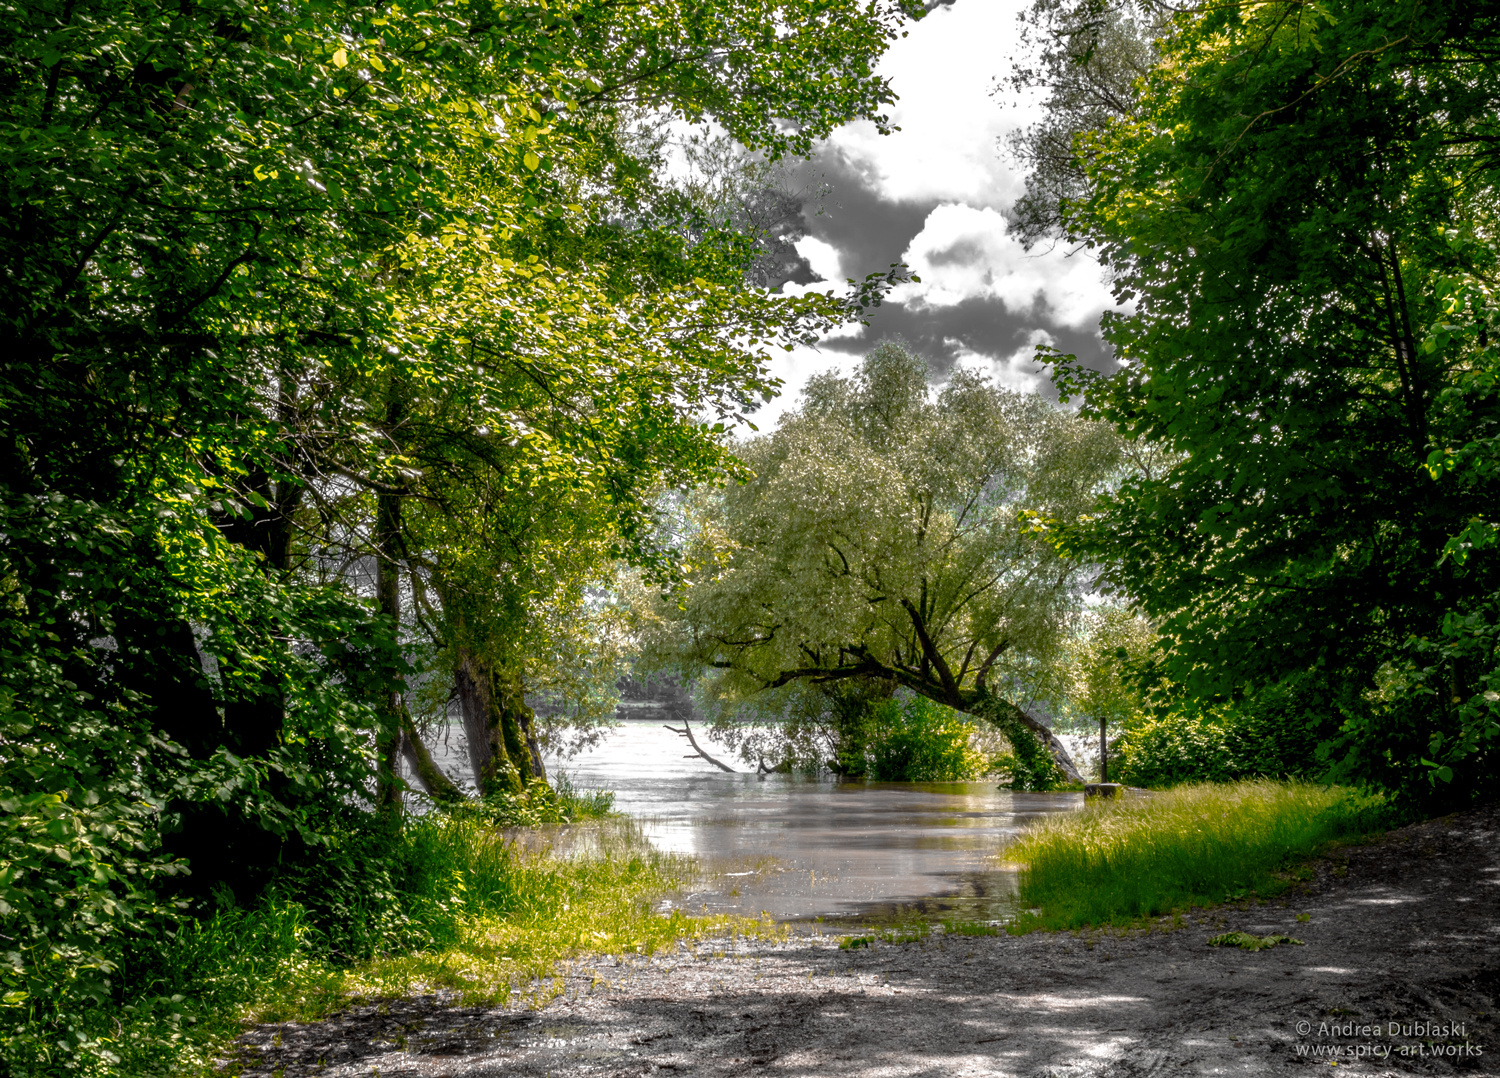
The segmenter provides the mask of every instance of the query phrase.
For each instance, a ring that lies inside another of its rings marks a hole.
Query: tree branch
[[[958,686],[948,665],[929,635],[923,619],[915,606],[907,598],[900,601],[910,617],[925,658],[936,672],[951,702],[949,706],[955,706],[959,696]]]
[[[687,718],[684,716],[682,730],[663,723],[663,728],[680,735],[684,735],[695,750],[695,754],[722,770],[729,773],[737,773],[734,769],[724,764],[703,750],[696,741]]]

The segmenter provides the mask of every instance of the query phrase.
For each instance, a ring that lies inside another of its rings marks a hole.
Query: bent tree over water
[[[1014,747],[1017,785],[1043,789],[1061,777],[1082,781],[1067,751],[1029,705],[1047,694],[1071,617],[1080,609],[1089,566],[1062,556],[1047,536],[1048,528],[1078,519],[1119,472],[1119,439],[1107,427],[1065,413],[1038,397],[1007,391],[962,370],[930,401],[925,362],[897,343],[878,346],[851,379],[828,374],[809,382],[801,409],[743,450],[755,478],[737,487],[702,492],[686,507],[700,539],[687,560],[699,569],[651,613],[656,659],[702,677],[709,692],[730,700],[772,692],[799,681],[828,685],[854,679],[876,679],[978,717],[1006,732]]]

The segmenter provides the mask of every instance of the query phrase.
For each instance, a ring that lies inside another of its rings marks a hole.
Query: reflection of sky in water
[[[634,818],[657,849],[698,856],[713,874],[698,892],[678,896],[674,904],[690,910],[734,911],[754,916],[764,910],[780,920],[845,919],[884,921],[913,916],[995,919],[1005,915],[1014,878],[997,868],[993,855],[1028,819],[1081,805],[1081,794],[1017,794],[997,789],[993,782],[922,784],[867,784],[809,780],[782,775],[726,774],[694,755],[684,739],[662,728],[663,717],[623,722],[596,748],[560,764],[578,787],[614,790],[616,808]],[[745,767],[699,734],[705,748],[733,766]],[[441,761],[451,773],[462,769],[456,753]]]

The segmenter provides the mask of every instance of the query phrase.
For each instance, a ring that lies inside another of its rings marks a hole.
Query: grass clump
[[[490,794],[480,801],[465,805],[451,811],[468,812],[503,827],[526,827],[594,821],[614,816],[614,794],[608,791],[576,787],[565,772],[559,771],[551,783],[535,779],[521,794],[500,791]]]
[[[229,908],[182,923],[170,938],[145,940],[124,970],[131,985],[111,1045],[119,1074],[208,1073],[246,1021],[315,1020],[362,1000],[397,998],[440,989],[455,991],[465,1002],[503,1004],[518,991],[537,1004],[561,991],[554,977],[562,962],[591,954],[650,954],[685,940],[729,933],[759,934],[774,931],[773,925],[736,917],[695,917],[652,909],[654,898],[683,886],[698,873],[694,861],[653,852],[625,820],[606,823],[585,855],[563,858],[513,842],[479,811],[459,811],[405,819],[379,835],[350,836],[348,847],[329,848],[318,873],[286,877],[252,908]]]
[[[1241,931],[1223,933],[1208,940],[1208,945],[1215,947],[1232,947],[1253,951],[1268,949],[1280,945],[1305,945],[1303,941],[1284,935],[1257,936]]]
[[[839,949],[848,951],[871,947],[876,943],[897,944],[904,944],[923,941],[932,935],[932,926],[924,921],[913,921],[864,936],[845,937],[839,941]]]
[[[1057,816],[1035,824],[1003,853],[1006,860],[1023,866],[1017,886],[1020,906],[1032,908],[1013,923],[1012,931],[1125,924],[1187,908],[1254,896],[1268,897],[1286,889],[1290,882],[1279,871],[1292,861],[1310,856],[1329,841],[1373,831],[1380,799],[1343,788],[1256,779],[1227,784],[1194,784],[1140,798],[1088,803],[1081,812]]]

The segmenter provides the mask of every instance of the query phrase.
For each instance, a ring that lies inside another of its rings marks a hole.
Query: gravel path
[[[835,939],[720,941],[651,957],[572,962],[559,995],[544,1007],[461,1008],[432,997],[359,1008],[322,1023],[257,1027],[241,1038],[243,1076],[405,1078],[538,1078],[755,1075],[816,1078],[908,1076],[1110,1076],[1311,1074],[1336,1062],[1342,1074],[1500,1074],[1500,807],[1403,828],[1372,845],[1345,849],[1286,904],[1219,908],[1175,930],[1125,935],[1036,933],[1025,937],[943,937],[841,952]],[[1306,942],[1255,952],[1206,946],[1209,936],[1228,930],[1290,935]]]

